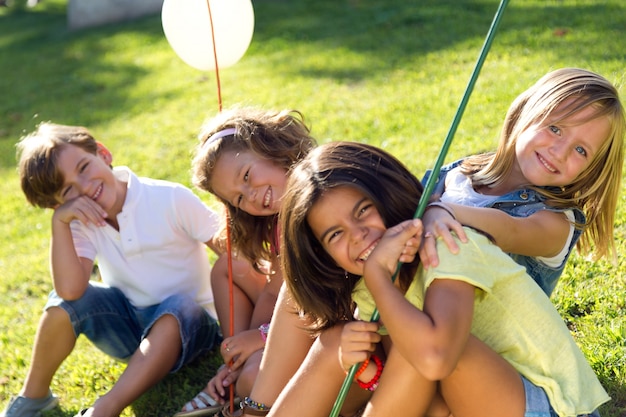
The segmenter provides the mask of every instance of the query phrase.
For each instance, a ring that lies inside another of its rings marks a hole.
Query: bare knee
[[[55,326],[53,327],[62,326],[71,326],[71,321],[68,313],[62,308],[57,306],[53,306],[45,310],[41,317],[40,322],[40,326],[44,326],[48,327]]]

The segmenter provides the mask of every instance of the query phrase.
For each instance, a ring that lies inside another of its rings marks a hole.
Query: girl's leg
[[[469,340],[456,368],[448,377],[441,381],[441,394],[455,417],[480,417],[488,415],[495,415],[505,417],[523,417],[525,412],[525,393],[520,375],[511,364],[474,336],[470,336]]]
[[[232,259],[233,281],[234,319],[234,334],[249,329],[256,301],[263,290],[267,282],[265,275],[258,273],[248,261]],[[211,282],[216,309],[224,337],[231,336],[230,325],[230,307],[228,265],[227,255],[221,255],[213,266],[211,273]]]
[[[252,388],[259,372],[260,365],[262,357],[263,350],[258,350],[247,359],[242,368],[241,373],[237,379],[236,384],[236,393],[240,398],[249,397],[251,394]]]
[[[265,349],[261,360],[260,369],[251,392],[249,396],[255,401],[271,406],[276,401],[277,397],[300,366],[312,345],[314,338],[302,328],[307,324],[298,315],[285,285],[283,284],[280,291],[273,314]]]
[[[427,380],[420,374],[392,347],[380,378],[379,385],[366,408],[363,417],[386,416],[399,416],[408,417],[415,416],[448,417],[447,408],[441,402],[433,404],[433,399],[437,397],[437,382]]]
[[[268,417],[283,417],[290,416],[309,417],[329,415],[345,377],[345,373],[339,362],[338,353],[342,326],[338,325],[322,333],[313,344],[304,361],[294,376],[287,384],[270,410]],[[348,416],[354,415],[367,401],[372,394],[368,391],[361,389],[358,385],[353,383],[346,398],[341,411],[341,415]]]

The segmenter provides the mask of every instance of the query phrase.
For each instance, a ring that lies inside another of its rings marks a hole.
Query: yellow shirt
[[[415,279],[404,297],[421,310],[428,286],[437,278],[456,279],[476,286],[474,312],[471,333],[507,360],[517,371],[531,382],[545,390],[552,406],[559,416],[567,417],[590,413],[610,399],[584,356],[576,344],[563,320],[548,298],[522,267],[482,235],[469,228],[464,228],[470,241],[466,244],[458,242],[461,251],[456,255],[451,254],[442,241],[438,240],[439,266],[425,270],[420,266]],[[362,278],[354,289],[353,298],[358,307],[360,319],[369,321],[375,306]]]

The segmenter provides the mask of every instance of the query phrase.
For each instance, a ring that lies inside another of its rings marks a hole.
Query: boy
[[[138,177],[126,167],[111,168],[112,154],[84,128],[43,123],[36,131],[19,142],[19,168],[22,189],[30,203],[41,208],[52,208],[51,271],[54,289],[50,294],[37,330],[30,368],[20,395],[10,401],[2,416],[36,417],[42,411],[54,408],[59,400],[48,389],[56,370],[72,351],[77,337],[82,333],[104,352],[129,364],[115,385],[80,415],[98,417],[117,416],[137,398],[164,377],[208,350],[221,341],[209,280],[210,266],[204,244],[215,250],[212,239],[219,226],[219,217],[186,187],[174,183]],[[97,254],[102,283],[89,281]]]

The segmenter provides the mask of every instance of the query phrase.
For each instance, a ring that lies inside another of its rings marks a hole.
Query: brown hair
[[[211,186],[213,170],[218,159],[224,152],[249,150],[262,158],[268,159],[288,172],[292,169],[293,165],[305,156],[317,143],[310,135],[310,130],[305,124],[303,115],[295,110],[275,111],[246,107],[223,111],[203,125],[192,163],[192,179],[194,186],[216,195]],[[220,199],[227,209],[231,224],[232,247],[255,264],[262,260],[271,261],[275,255],[277,215],[263,217],[253,216],[233,206],[228,202]],[[233,127],[235,132],[207,143],[209,138],[217,133]],[[220,234],[225,238],[225,226]]]
[[[306,219],[311,208],[327,190],[339,187],[354,187],[367,196],[376,207],[385,225],[389,227],[413,217],[423,191],[421,183],[399,160],[381,149],[365,144],[353,142],[335,142],[321,145],[311,152],[293,171],[289,179],[280,214],[281,238],[281,265],[285,281],[297,305],[313,322],[312,331],[319,331],[330,327],[339,321],[352,318],[351,292],[360,277],[348,273],[338,266],[314,235]],[[406,290],[413,278],[419,258],[412,263],[403,265],[398,276],[400,288]]]
[[[40,124],[34,132],[24,137],[17,143],[18,159],[18,167],[22,189],[29,203],[35,206],[43,208],[51,208],[59,204],[55,197],[62,187],[64,179],[57,166],[58,156],[61,150],[68,146],[76,146],[91,154],[97,154],[98,148],[97,142],[88,130],[83,127],[62,125],[45,122]]]

